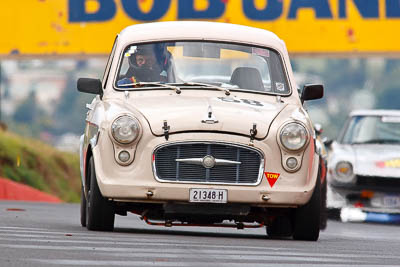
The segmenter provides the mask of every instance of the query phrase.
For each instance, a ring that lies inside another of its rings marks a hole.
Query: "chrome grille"
[[[177,143],[157,148],[154,154],[154,168],[157,179],[162,181],[200,183],[219,184],[244,184],[253,185],[259,183],[263,168],[263,158],[261,153],[254,149],[244,146],[220,143]],[[206,168],[201,165],[190,164],[183,162],[177,162],[176,159],[203,158],[209,154],[216,159],[242,162],[241,164],[223,165],[217,165],[211,168]]]

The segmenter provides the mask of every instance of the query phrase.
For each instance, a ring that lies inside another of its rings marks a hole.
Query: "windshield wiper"
[[[225,92],[225,95],[230,95],[230,92],[228,88],[226,88],[210,84],[205,83],[193,82],[184,82],[182,83],[173,83],[173,85],[191,86],[196,86],[207,87],[207,88],[220,90]]]
[[[172,84],[167,84],[159,82],[135,82],[137,83],[122,84],[117,86],[122,87],[135,87],[140,86],[138,87],[151,86],[157,86],[165,88],[168,88],[173,90],[178,94],[182,93],[181,92],[181,90],[178,86],[170,85]]]
[[[120,84],[119,87],[136,87],[153,86],[157,86],[167,88],[174,90],[177,94],[181,94],[181,90],[179,86],[193,86],[206,87],[212,89],[216,89],[222,91],[224,91],[226,95],[230,95],[230,92],[228,88],[225,88],[205,83],[192,82],[176,83],[171,83],[151,82],[135,82],[137,83]]]
[[[351,144],[385,144],[400,143],[400,140],[392,139],[372,139],[370,140],[369,140],[361,142],[354,142]]]

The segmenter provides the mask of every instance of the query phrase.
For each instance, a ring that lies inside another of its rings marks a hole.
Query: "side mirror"
[[[79,78],[77,82],[77,90],[84,93],[95,94],[102,96],[103,92],[102,88],[102,84],[100,80],[101,79],[85,78]]]
[[[310,100],[319,99],[323,97],[323,92],[324,90],[323,85],[315,84],[311,84],[307,85],[304,85],[301,96],[301,100],[303,104],[305,102],[303,101]]]
[[[323,143],[324,143],[326,147],[330,148],[334,140],[328,139],[324,140],[323,139]]]

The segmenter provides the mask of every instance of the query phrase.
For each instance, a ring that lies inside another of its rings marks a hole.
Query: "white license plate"
[[[383,205],[386,207],[400,207],[400,196],[395,196],[387,195],[383,197]]]
[[[218,203],[227,203],[227,190],[221,189],[190,189],[190,202],[199,202]]]

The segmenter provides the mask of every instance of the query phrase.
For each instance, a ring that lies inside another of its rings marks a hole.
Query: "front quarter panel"
[[[97,144],[99,133],[99,126],[105,117],[105,113],[102,101],[98,95],[91,103],[87,105],[88,110],[86,118],[86,122],[85,131],[80,140],[80,154],[81,174],[82,184],[84,188],[86,193],[86,185],[87,179],[86,175],[87,171],[87,164],[90,156],[92,152],[92,148],[96,146]]]

